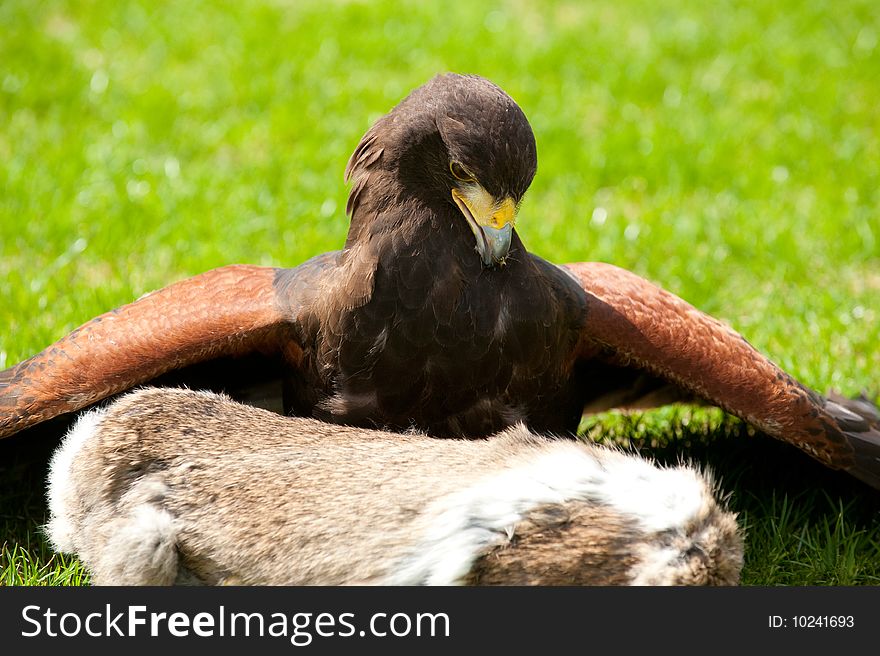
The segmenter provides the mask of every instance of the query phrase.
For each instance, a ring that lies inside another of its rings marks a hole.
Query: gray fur
[[[94,584],[298,584],[481,583],[737,583],[742,562],[742,540],[733,515],[716,503],[712,483],[693,469],[643,471],[679,481],[690,497],[669,496],[683,508],[663,506],[660,520],[646,514],[656,500],[640,488],[631,492],[608,472],[649,466],[636,457],[593,445],[537,437],[519,425],[487,440],[468,441],[365,430],[282,416],[203,391],[142,388],[80,419],[53,458],[49,481],[50,519],[47,530],[56,549],[77,554],[90,571]],[[619,505],[605,490],[645,495],[644,503],[632,496]],[[535,547],[551,528],[559,538]],[[516,578],[500,566],[515,562]],[[552,480],[559,464],[560,482]]]

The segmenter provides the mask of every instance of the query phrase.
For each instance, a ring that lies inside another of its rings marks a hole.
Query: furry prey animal
[[[81,417],[52,459],[49,483],[50,518],[48,533],[57,550],[76,553],[90,570],[94,584],[379,584],[642,585],[737,584],[744,549],[735,516],[718,501],[710,478],[691,467],[660,468],[641,458],[601,446],[535,436],[520,425],[483,440],[442,439],[335,425],[305,418],[288,418],[208,392],[146,387]]]

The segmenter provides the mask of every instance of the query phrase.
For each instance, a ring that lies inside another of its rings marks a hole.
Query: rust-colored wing
[[[34,356],[0,373],[0,438],[61,414],[74,411],[172,370],[219,356],[233,356],[258,351],[281,352],[295,363],[298,347],[292,336],[289,307],[283,313],[276,299],[274,284],[279,270],[265,267],[234,265],[216,269],[158,290],[135,301],[91,320]]]
[[[605,263],[578,263],[564,266],[577,278],[586,293],[586,316],[584,332],[579,351],[581,357],[604,357],[619,365],[640,369],[672,382],[691,393],[741,418],[772,436],[795,445],[830,467],[845,470],[876,488],[880,488],[880,418],[875,407],[867,399],[847,400],[837,397],[829,399],[805,387],[757,351],[738,333],[677,297],[630,272]]]

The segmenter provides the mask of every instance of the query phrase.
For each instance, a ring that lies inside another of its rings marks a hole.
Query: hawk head
[[[415,200],[420,206],[446,213],[451,208],[473,233],[475,248],[484,266],[491,267],[504,263],[510,246],[518,207],[536,172],[537,158],[534,134],[523,112],[510,96],[496,85],[478,76],[446,74],[437,76],[412,92],[370,128],[352,155],[346,170],[346,178],[354,181],[347,208],[354,225],[359,208],[374,214],[389,206],[404,206]]]

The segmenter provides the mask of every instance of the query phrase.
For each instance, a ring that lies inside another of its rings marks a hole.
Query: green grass
[[[370,123],[428,77],[448,69],[492,78],[516,98],[535,127],[540,169],[521,211],[518,229],[530,250],[555,261],[605,260],[638,272],[729,323],[798,379],[819,390],[834,387],[849,394],[880,385],[880,22],[874,0],[708,3],[637,1],[469,3],[286,1],[246,2],[47,2],[8,0],[0,4],[0,366],[8,366],[32,354],[89,318],[183,277],[234,261],[289,266],[342,244],[347,226],[342,172],[349,153]],[[874,584],[880,582],[878,494],[831,472],[715,411],[674,408],[637,416],[603,415],[584,426],[595,438],[629,437],[660,459],[697,458],[717,471],[748,532],[745,584]],[[8,439],[0,447],[0,580],[4,583],[76,583],[85,580],[78,564],[50,552],[37,528],[45,519],[42,490],[46,459],[57,436],[48,429],[38,445]]]

